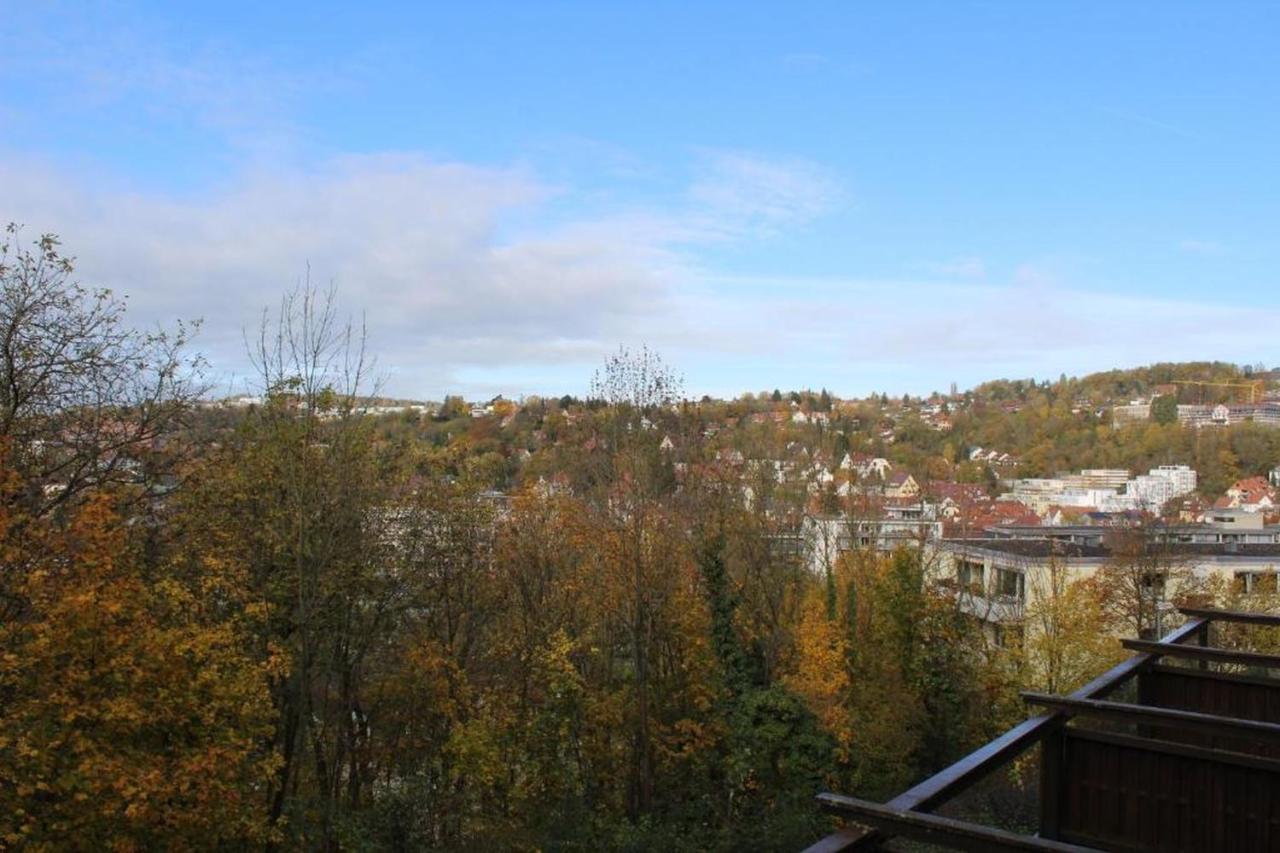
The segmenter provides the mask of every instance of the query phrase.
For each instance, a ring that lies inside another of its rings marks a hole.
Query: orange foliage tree
[[[36,849],[96,849],[137,850],[263,842],[270,834],[262,807],[250,793],[265,784],[276,759],[261,746],[270,733],[271,719],[264,669],[252,663],[244,647],[244,614],[223,606],[236,599],[235,579],[211,564],[192,572],[150,571],[129,538],[130,529],[114,511],[109,497],[100,494],[74,510],[66,525],[24,515],[13,501],[0,501],[0,536],[6,598],[21,601],[20,615],[0,625],[0,845]]]

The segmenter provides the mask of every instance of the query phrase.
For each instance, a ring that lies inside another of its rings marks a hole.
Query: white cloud
[[[0,218],[26,222],[34,232],[55,230],[78,259],[81,278],[129,294],[135,319],[152,323],[178,316],[205,319],[201,345],[221,369],[244,373],[241,332],[309,267],[316,279],[337,283],[343,306],[366,311],[373,348],[392,375],[391,392],[426,395],[449,390],[468,369],[577,362],[589,376],[590,365],[623,340],[652,339],[686,327],[671,297],[689,277],[685,253],[697,245],[784,227],[816,216],[829,193],[811,168],[728,153],[707,159],[687,199],[668,209],[614,212],[511,233],[510,220],[534,218],[568,194],[521,170],[484,168],[405,155],[343,157],[314,170],[255,171],[219,192],[189,198],[139,192],[99,179],[76,178],[47,165],[0,156]]]
[[[245,374],[241,332],[301,276],[308,262],[316,280],[337,282],[343,307],[367,314],[372,348],[390,375],[389,393],[432,397],[448,391],[580,392],[600,358],[620,342],[652,344],[686,373],[690,392],[732,393],[763,386],[822,385],[847,393],[879,389],[920,391],[1002,375],[1052,375],[1169,359],[1216,357],[1254,360],[1274,346],[1267,331],[1280,325],[1276,310],[1091,292],[1051,261],[1031,260],[1000,278],[975,256],[932,266],[931,281],[720,277],[698,265],[699,250],[800,227],[838,202],[839,190],[813,166],[721,152],[702,156],[688,189],[665,207],[601,209],[591,215],[575,213],[576,189],[549,185],[530,171],[441,162],[410,154],[343,157],[317,168],[256,171],[213,193],[183,196],[147,192],[12,156],[0,156],[0,220],[17,219],[37,231],[57,231],[78,259],[82,279],[130,294],[134,319],[154,323],[180,316],[205,318],[200,345],[223,371]]]

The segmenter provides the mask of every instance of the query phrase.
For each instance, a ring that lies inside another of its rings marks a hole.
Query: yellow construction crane
[[[1263,396],[1265,391],[1265,383],[1261,380],[1252,380],[1245,382],[1216,382],[1192,380],[1184,380],[1171,383],[1179,386],[1224,387],[1245,388],[1249,389],[1249,404],[1255,403],[1257,399]]]

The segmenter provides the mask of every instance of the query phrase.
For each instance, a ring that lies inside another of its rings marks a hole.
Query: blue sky
[[[838,393],[924,391],[1001,376],[1050,376],[1191,357],[1280,364],[1280,248],[1280,7],[1257,4],[1126,3],[640,4],[569,3],[343,4],[0,4],[0,218],[61,234],[84,279],[128,292],[138,322],[203,317],[200,343],[222,378],[247,376],[241,333],[304,272],[337,284],[344,309],[365,314],[388,392],[406,396],[581,393],[606,352],[647,342],[684,373],[690,394],[827,386]]]

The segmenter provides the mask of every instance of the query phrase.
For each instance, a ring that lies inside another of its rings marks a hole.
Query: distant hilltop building
[[[1268,427],[1280,427],[1280,400],[1265,400],[1260,402],[1250,403],[1206,405],[1190,404],[1178,404],[1177,409],[1177,420],[1184,425],[1196,428],[1230,425],[1249,421]],[[1150,420],[1152,416],[1152,406],[1150,402],[1134,401],[1127,404],[1114,406],[1112,410],[1113,425],[1119,427],[1128,424]]]
[[[1198,428],[1210,426],[1226,426],[1247,421],[1270,427],[1280,427],[1280,401],[1264,401],[1260,403],[1204,405],[1181,405],[1177,407],[1179,421],[1186,425]]]
[[[1150,420],[1152,407],[1150,402],[1132,401],[1130,403],[1113,407],[1112,411],[1113,425],[1117,427],[1132,423]]]

